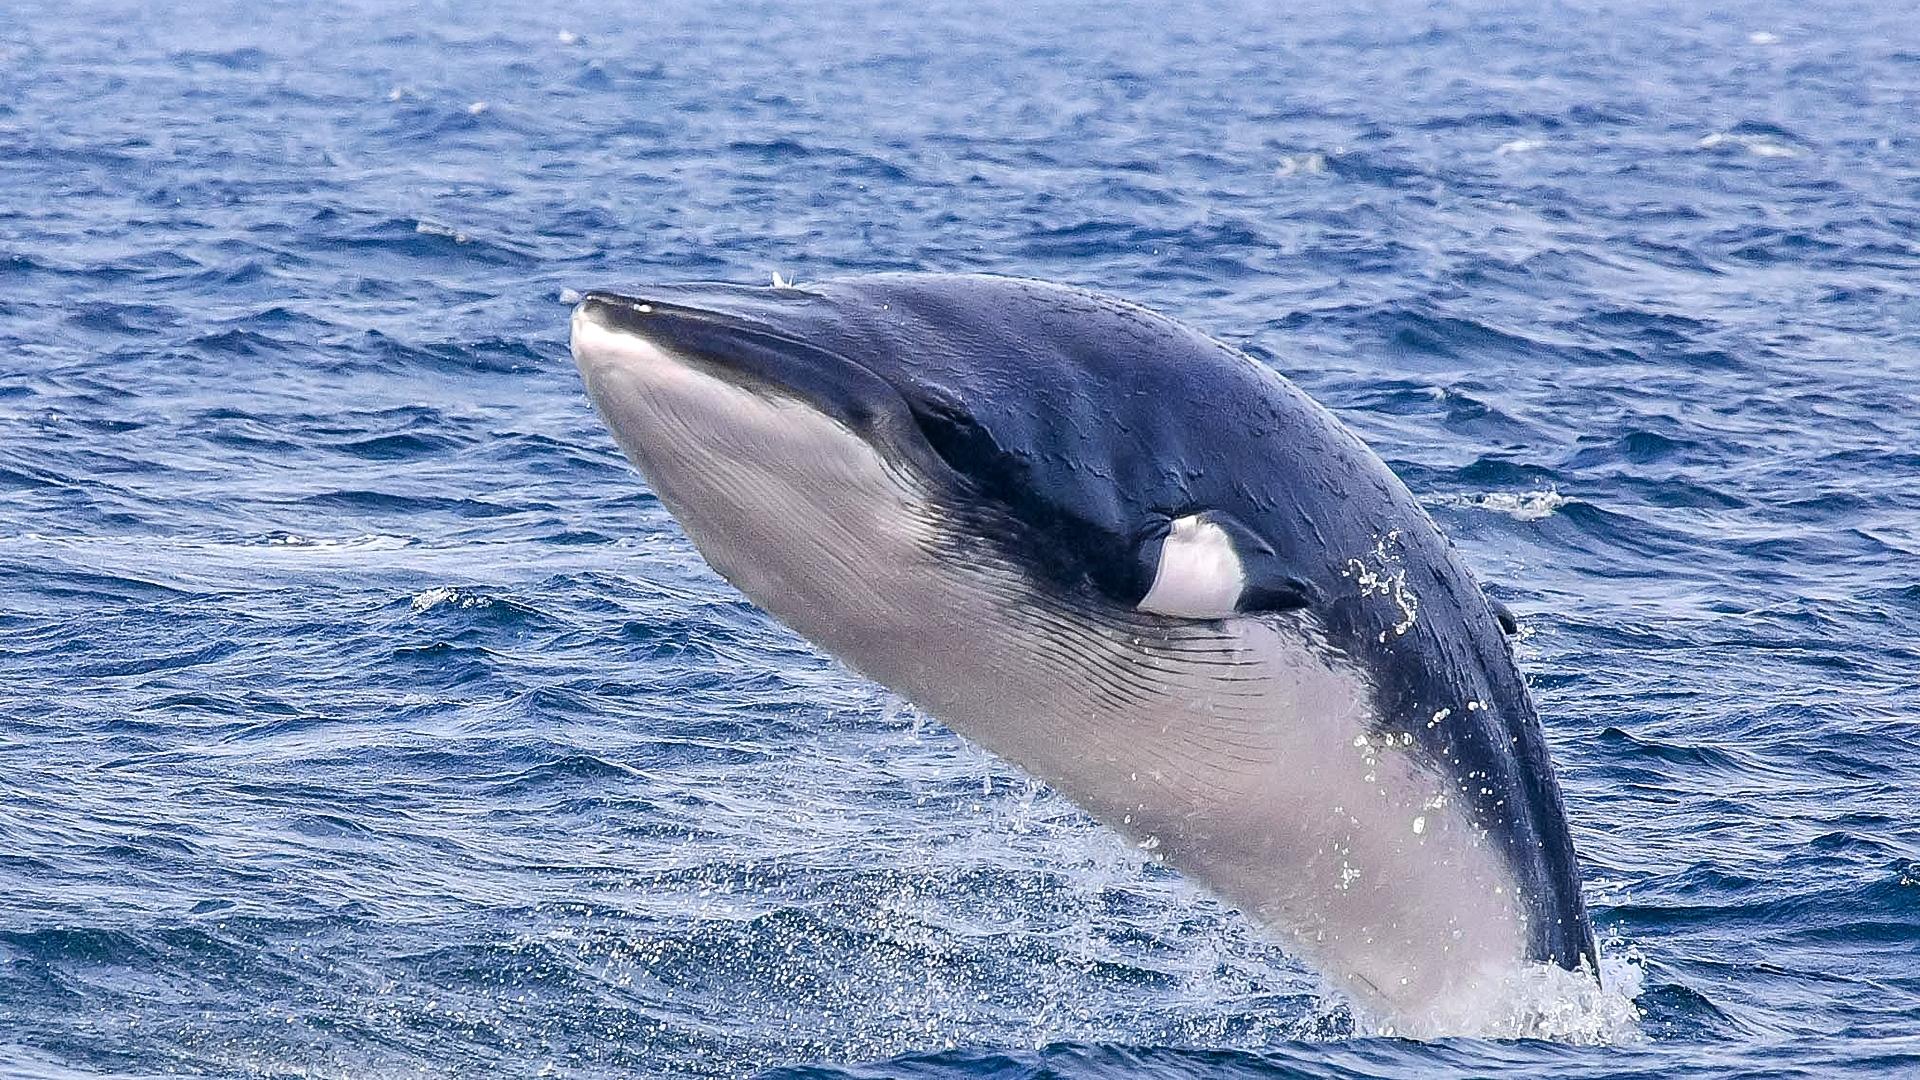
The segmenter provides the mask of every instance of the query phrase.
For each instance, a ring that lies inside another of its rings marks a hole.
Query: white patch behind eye
[[[1175,519],[1163,544],[1154,582],[1137,606],[1138,610],[1172,617],[1200,619],[1224,618],[1234,614],[1245,585],[1244,569],[1228,532],[1199,514]]]

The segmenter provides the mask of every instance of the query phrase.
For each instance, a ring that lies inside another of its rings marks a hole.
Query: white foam
[[[326,554],[371,551],[395,551],[417,547],[419,542],[409,537],[373,534],[342,538],[316,538],[281,532],[254,539],[237,540],[188,537],[103,536],[47,534],[28,532],[11,539],[28,543],[80,549],[125,550],[140,558],[154,558],[156,552],[171,555],[190,553],[209,555],[257,553],[261,549],[285,549],[302,553]]]
[[[1633,957],[1601,960],[1601,979],[1596,981],[1587,967],[1575,972],[1550,964],[1534,964],[1501,980],[1471,1003],[1459,1002],[1443,1016],[1428,1016],[1415,1023],[1416,1030],[1404,1030],[1385,1024],[1370,1027],[1370,1034],[1428,1039],[1455,1037],[1510,1040],[1537,1039],[1584,1046],[1635,1045],[1646,1042],[1642,1012],[1635,1002],[1644,985],[1644,971]]]
[[[1801,150],[1771,135],[1724,132],[1716,132],[1703,137],[1697,145],[1702,149],[1743,148],[1750,153],[1762,157],[1788,158],[1801,156]]]
[[[1546,141],[1533,139],[1519,139],[1504,143],[1495,149],[1495,155],[1503,155],[1525,153],[1544,148],[1548,145]]]
[[[492,600],[485,596],[471,594],[454,587],[443,586],[423,591],[412,597],[411,608],[414,613],[422,613],[442,605],[461,608],[482,608],[491,606]]]
[[[469,242],[469,237],[465,233],[447,225],[422,219],[416,222],[416,234],[444,237],[452,239],[457,243],[462,244]]]
[[[1325,154],[1315,152],[1289,155],[1281,159],[1276,171],[1277,175],[1283,177],[1298,175],[1317,175],[1325,172],[1327,168],[1327,160]]]
[[[1553,489],[1517,493],[1503,492],[1452,495],[1430,500],[1432,504],[1482,510],[1505,514],[1519,521],[1530,522],[1545,519],[1571,501]]]
[[[1398,610],[1399,618],[1390,630],[1395,637],[1405,634],[1413,627],[1418,617],[1419,603],[1417,596],[1408,584],[1405,570],[1398,553],[1399,533],[1396,529],[1376,539],[1374,549],[1364,558],[1350,558],[1342,576],[1354,579],[1360,587],[1360,595],[1364,597],[1381,596],[1389,598]],[[1381,631],[1379,639],[1383,644],[1388,638],[1388,631]]]
[[[376,534],[366,534],[350,538],[312,538],[290,533],[279,533],[268,537],[265,541],[266,546],[299,549],[320,553],[398,550],[412,546],[415,542],[409,538]],[[224,544],[217,546],[230,547],[236,545]]]

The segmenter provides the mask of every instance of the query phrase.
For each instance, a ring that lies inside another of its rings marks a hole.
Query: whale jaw
[[[591,300],[578,306],[573,320],[572,349],[590,395],[620,445],[714,569],[755,602],[828,650],[849,658],[870,652],[893,620],[889,595],[900,586],[874,571],[924,572],[933,523],[924,492],[870,443],[794,396],[715,373],[711,366],[639,335],[607,325]]]

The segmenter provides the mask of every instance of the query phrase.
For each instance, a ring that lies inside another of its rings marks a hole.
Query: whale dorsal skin
[[[797,286],[674,285],[588,294],[573,313],[572,350],[589,392],[619,443],[710,563],[749,598],[846,663],[1055,788],[1085,810],[1279,933],[1346,991],[1380,1030],[1419,1037],[1468,1032],[1516,974],[1539,966],[1599,970],[1568,826],[1541,727],[1494,607],[1402,482],[1334,417],[1274,371],[1174,321],[1125,302],[1058,285],[986,276],[883,275]]]

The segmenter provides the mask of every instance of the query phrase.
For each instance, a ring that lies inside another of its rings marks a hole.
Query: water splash
[[[411,602],[411,610],[416,613],[423,613],[443,605],[458,608],[482,608],[491,606],[493,602],[489,597],[454,587],[436,587],[413,595]]]
[[[1453,1002],[1413,1026],[1382,1024],[1366,1029],[1368,1034],[1386,1037],[1411,1035],[1423,1039],[1461,1037],[1503,1040],[1533,1039],[1582,1046],[1630,1046],[1644,1043],[1643,1014],[1636,1002],[1644,983],[1643,970],[1632,958],[1602,958],[1600,979],[1596,982],[1589,968],[1573,971],[1550,964],[1533,964],[1500,980],[1475,1002]]]
[[[1457,494],[1428,500],[1430,505],[1464,508],[1503,514],[1522,522],[1533,522],[1547,518],[1572,501],[1553,488],[1523,492],[1494,492],[1478,494]]]

